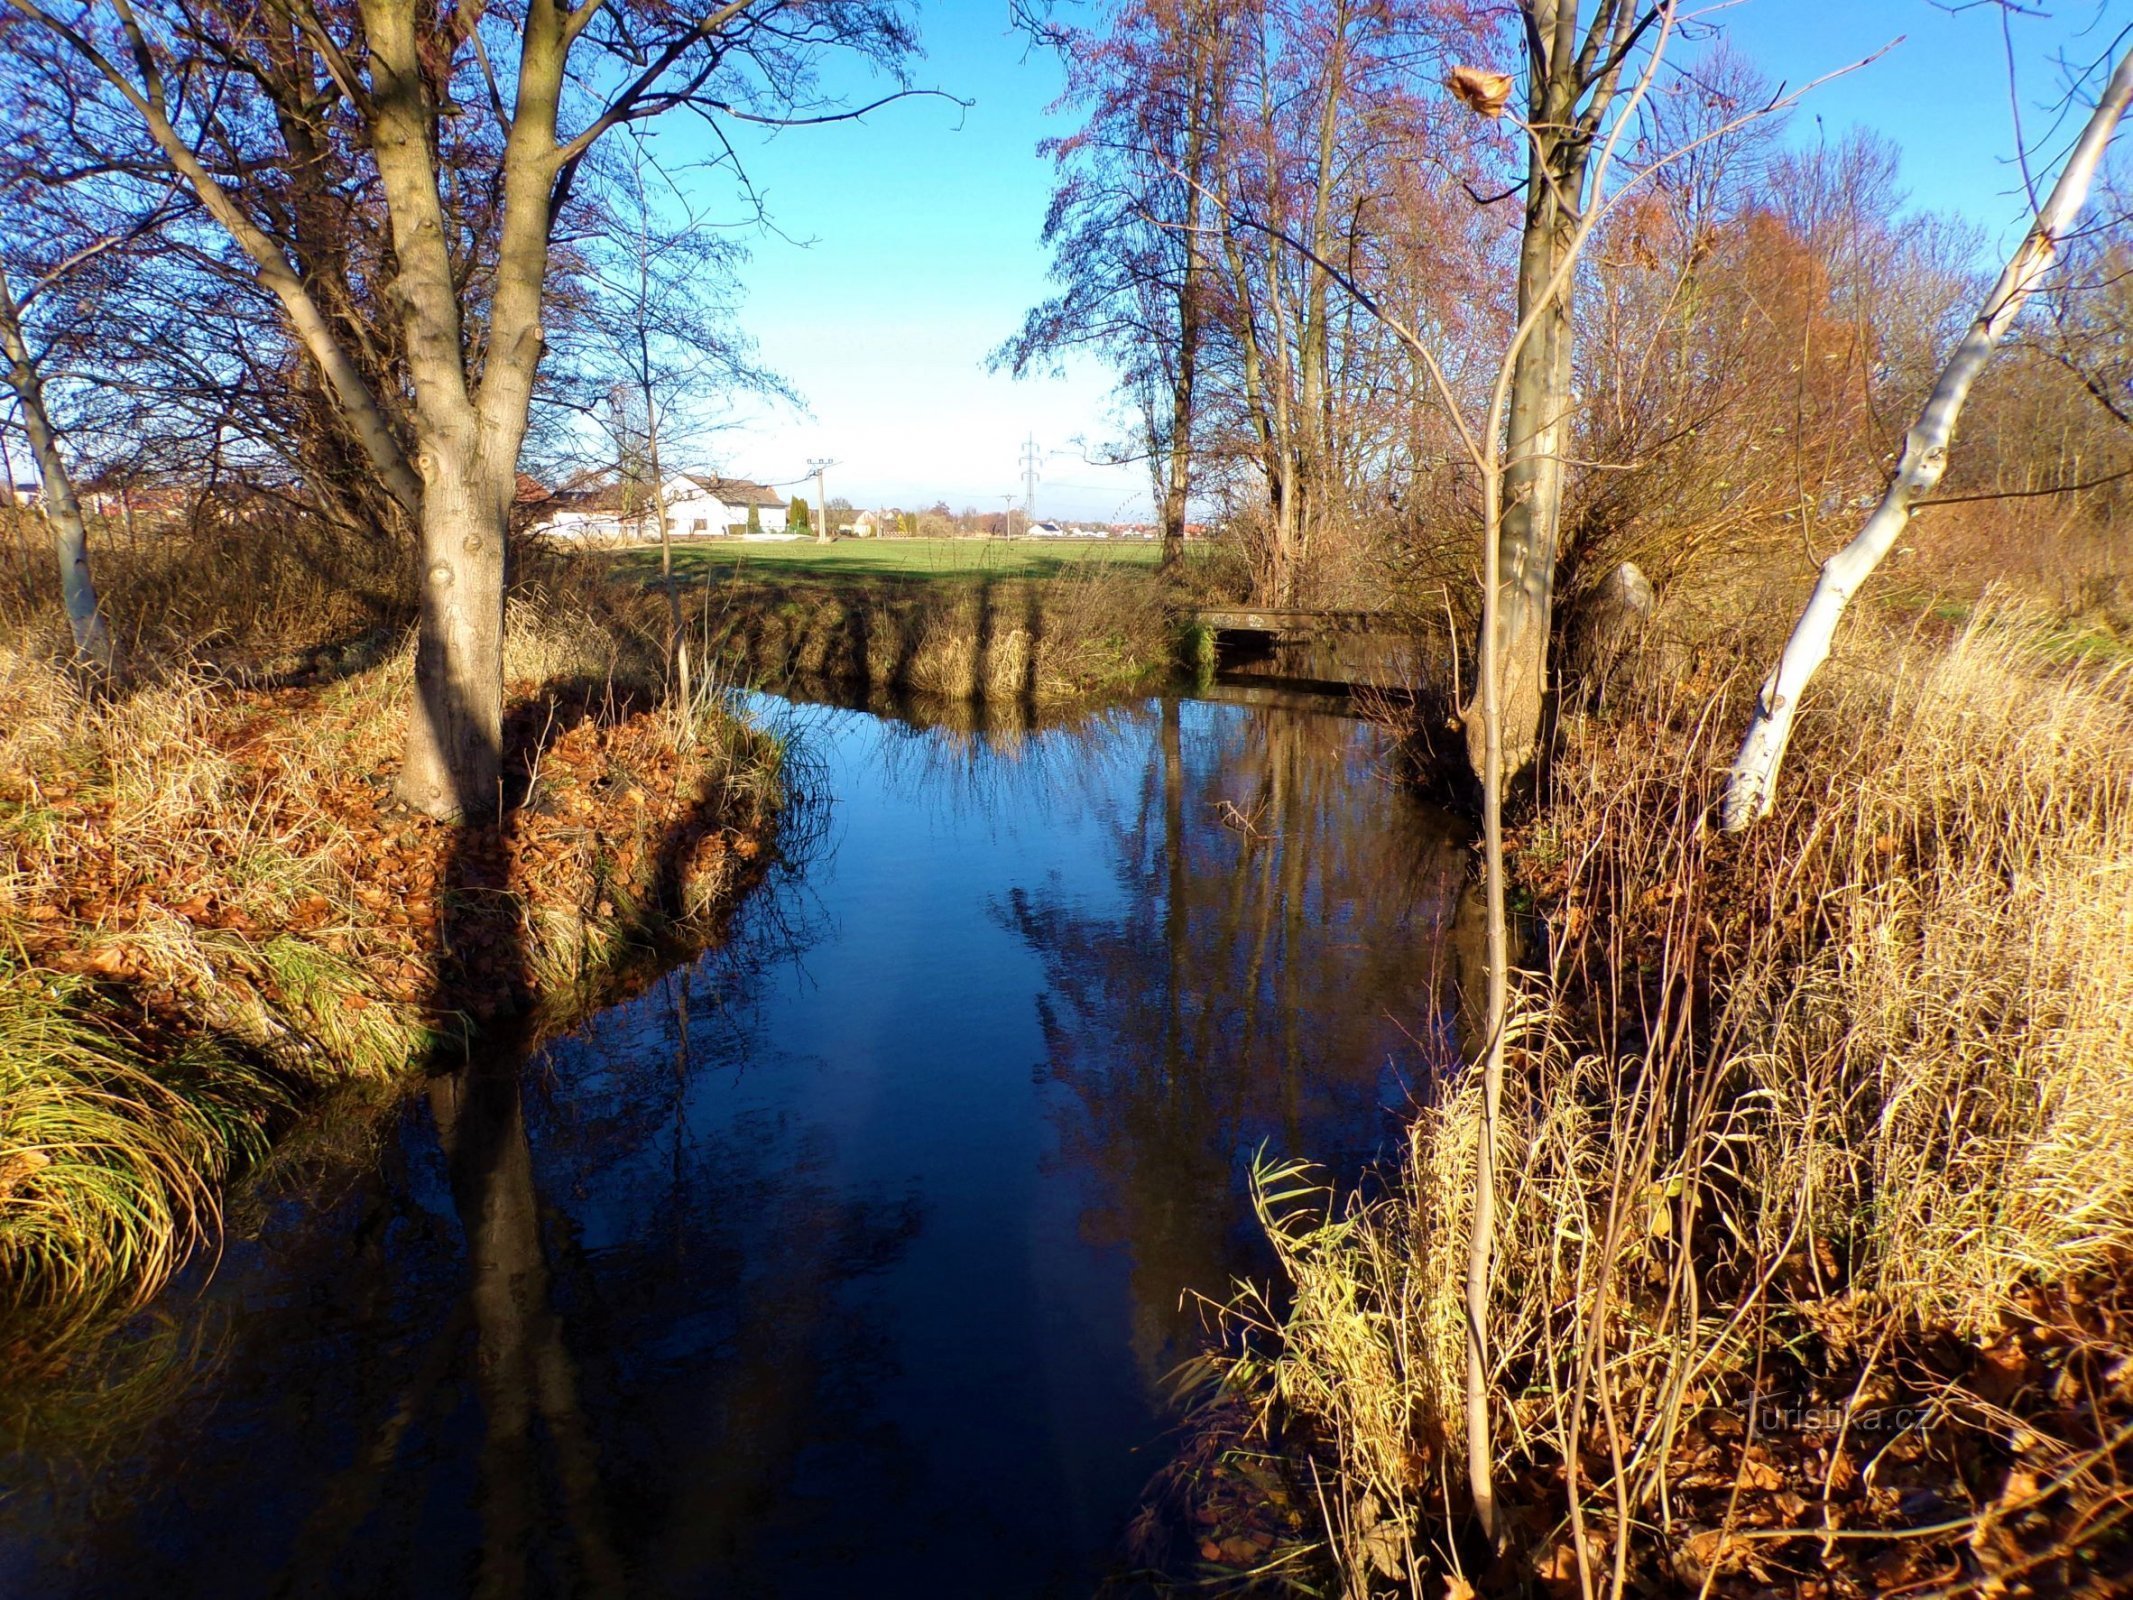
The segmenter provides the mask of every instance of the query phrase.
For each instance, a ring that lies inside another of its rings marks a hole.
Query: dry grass
[[[389,796],[404,723],[409,647],[339,680],[293,689],[238,689],[204,663],[115,694],[89,694],[22,635],[0,645],[0,1310],[30,1344],[47,1344],[112,1306],[138,1305],[216,1230],[218,1193],[231,1171],[258,1158],[292,1109],[329,1086],[389,1080],[488,1010],[516,1005],[567,1011],[616,966],[708,910],[741,878],[780,795],[778,746],[731,721],[715,693],[686,708],[662,702],[639,651],[582,607],[534,593],[512,601],[505,653],[534,792],[504,826],[457,830],[403,813]]]
[[[411,555],[391,539],[356,537],[258,502],[248,508],[207,506],[195,520],[171,519],[129,535],[118,519],[90,519],[91,558],[100,598],[127,673],[134,681],[156,681],[211,659],[224,676],[255,678],[369,661],[380,644],[413,619],[414,598]],[[36,545],[35,557],[0,580],[0,623],[20,646],[47,651],[57,648],[65,628],[47,536],[40,527],[12,530]]]
[[[1805,1571],[1830,1595],[1873,1592],[1868,1544],[1786,1545],[1771,1528],[1905,1526],[1909,1465],[1851,1439],[1756,1433],[1756,1398],[1815,1396],[1849,1419],[1908,1396],[1932,1408],[1939,1489],[1970,1484],[1985,1510],[1948,1539],[1980,1581],[2060,1536],[2040,1527],[2004,1550],[1986,1539],[2020,1483],[2055,1483],[2053,1506],[2110,1504],[2109,1402],[2078,1397],[2075,1346],[2110,1368],[2113,1336],[2043,1331],[2133,1255],[2133,770],[2133,679],[2066,660],[2037,616],[1991,603],[1954,639],[1880,637],[1850,647],[1801,725],[1780,815],[1741,844],[1705,826],[1738,730],[1748,674],[1649,685],[1634,708],[1565,724],[1544,798],[1515,841],[1523,888],[1547,928],[1548,968],[1525,978],[1501,1169],[1515,1175],[1494,1288],[1493,1362],[1519,1573],[1562,1592],[1746,1592]],[[1286,1303],[1250,1296],[1234,1308],[1251,1350],[1230,1377],[1307,1435],[1327,1477],[1325,1533],[1351,1595],[1419,1581],[1453,1549],[1463,1406],[1463,1255],[1476,1120],[1470,1086],[1455,1081],[1417,1123],[1392,1196],[1369,1204],[1310,1193],[1295,1168],[1265,1174],[1261,1211],[1287,1271]],[[2006,1393],[1977,1377],[2012,1365],[2025,1386]]]

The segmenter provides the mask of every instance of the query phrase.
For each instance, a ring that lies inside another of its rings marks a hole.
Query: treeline
[[[1050,25],[1078,123],[1050,146],[1059,170],[1047,228],[1059,287],[1001,352],[1019,370],[1088,350],[1111,363],[1135,420],[1166,534],[1175,542],[1191,506],[1220,507],[1247,547],[1258,599],[1375,605],[1392,589],[1444,590],[1472,626],[1481,492],[1459,420],[1483,413],[1511,329],[1544,307],[1514,366],[1506,419],[1505,561],[1539,614],[1507,586],[1510,632],[1550,631],[1554,589],[1576,598],[1629,559],[1661,585],[1686,573],[1753,569],[1796,577],[1848,536],[1885,483],[1907,425],[1996,270],[1975,227],[1910,203],[1893,145],[1864,129],[1799,138],[1780,87],[1727,43],[1723,17],[1694,22],[1636,0],[1498,6],[1417,1],[1128,0],[1082,26]],[[1946,496],[2068,494],[1995,503],[2001,554],[2053,531],[2049,574],[2089,576],[2128,506],[2122,480],[2093,485],[2125,460],[2133,399],[2124,189],[2107,167],[2097,202],[1971,404]],[[1597,144],[1620,126],[1608,191],[1589,185]],[[1975,555],[1959,518],[1934,523],[1942,547]],[[2005,173],[1977,173],[1979,209],[2001,205]],[[1588,204],[1606,211],[1577,252],[1571,240]],[[1668,58],[1645,84],[1653,41],[1669,29]]]

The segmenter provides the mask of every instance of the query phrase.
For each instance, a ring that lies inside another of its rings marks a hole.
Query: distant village
[[[944,500],[923,508],[857,507],[848,499],[832,496],[824,507],[754,480],[688,472],[667,479],[663,497],[669,538],[793,541],[817,537],[825,519],[834,538],[997,538],[1154,540],[1161,532],[1154,523],[1033,518],[1019,504],[1003,510],[952,509]],[[531,474],[520,474],[513,524],[519,532],[595,548],[658,542],[661,531],[650,483],[619,478],[610,470],[579,474],[553,486]],[[115,476],[81,485],[82,509],[129,536],[212,514],[216,523],[246,522],[276,501],[239,477],[213,486],[133,481]],[[44,503],[41,484],[0,478],[0,502],[34,510]],[[1192,522],[1185,531],[1190,540],[1207,536],[1206,526]]]
[[[658,501],[664,500],[667,536],[678,539],[728,538],[767,541],[791,541],[821,536],[825,520],[831,537],[876,538],[1022,537],[1064,539],[1155,539],[1159,532],[1153,523],[1031,519],[1020,506],[999,511],[953,510],[944,501],[922,509],[854,506],[848,499],[832,497],[824,507],[754,480],[686,472],[666,479],[661,496],[653,496],[650,485],[604,474],[551,488],[530,477],[521,478],[519,500],[522,525],[533,534],[590,546],[616,546],[657,541],[661,534]],[[1187,537],[1199,537],[1204,530],[1193,524]]]

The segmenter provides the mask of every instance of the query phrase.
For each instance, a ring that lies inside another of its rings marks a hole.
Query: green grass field
[[[1153,573],[1161,548],[1156,541],[1056,541],[980,539],[844,539],[826,546],[808,540],[786,543],[724,539],[676,541],[673,552],[677,571],[694,582],[711,577],[747,577],[769,582],[800,580],[868,583],[922,583],[993,578],[1049,578],[1099,565]],[[658,549],[638,547],[613,555],[619,573],[648,578],[659,571]]]

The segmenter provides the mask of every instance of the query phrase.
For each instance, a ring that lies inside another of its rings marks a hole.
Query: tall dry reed
[[[1849,1415],[1882,1391],[1893,1352],[1932,1338],[1992,1349],[2034,1293],[2117,1270],[2133,1251],[2133,807],[2133,678],[2055,652],[2049,628],[2017,607],[1989,604],[1953,639],[1883,636],[1855,645],[1803,721],[1782,810],[1740,844],[1710,829],[1748,674],[1650,682],[1605,718],[1566,718],[1540,802],[1517,835],[1518,874],[1546,933],[1522,991],[1499,1169],[1513,1175],[1491,1304],[1500,1443],[1521,1509],[1512,1540],[1526,1576],[1591,1594],[1670,1585],[1695,1594],[1756,1559],[1768,1536],[1697,1521],[1682,1485],[1710,1477],[1791,1494],[1781,1460],[1738,1430],[1773,1383],[1850,1373]],[[1472,1086],[1456,1079],[1416,1120],[1399,1180],[1376,1201],[1316,1192],[1293,1164],[1262,1175],[1261,1213],[1284,1266],[1284,1295],[1249,1294],[1231,1308],[1242,1347],[1229,1379],[1306,1438],[1325,1483],[1326,1543],[1351,1595],[1415,1585],[1457,1551],[1464,1331],[1461,1271],[1476,1121]],[[2111,1454],[2031,1426],[2024,1470],[2103,1494]],[[1836,1509],[1779,1499],[1804,1526],[1835,1517],[1905,1521],[1869,1480]]]

